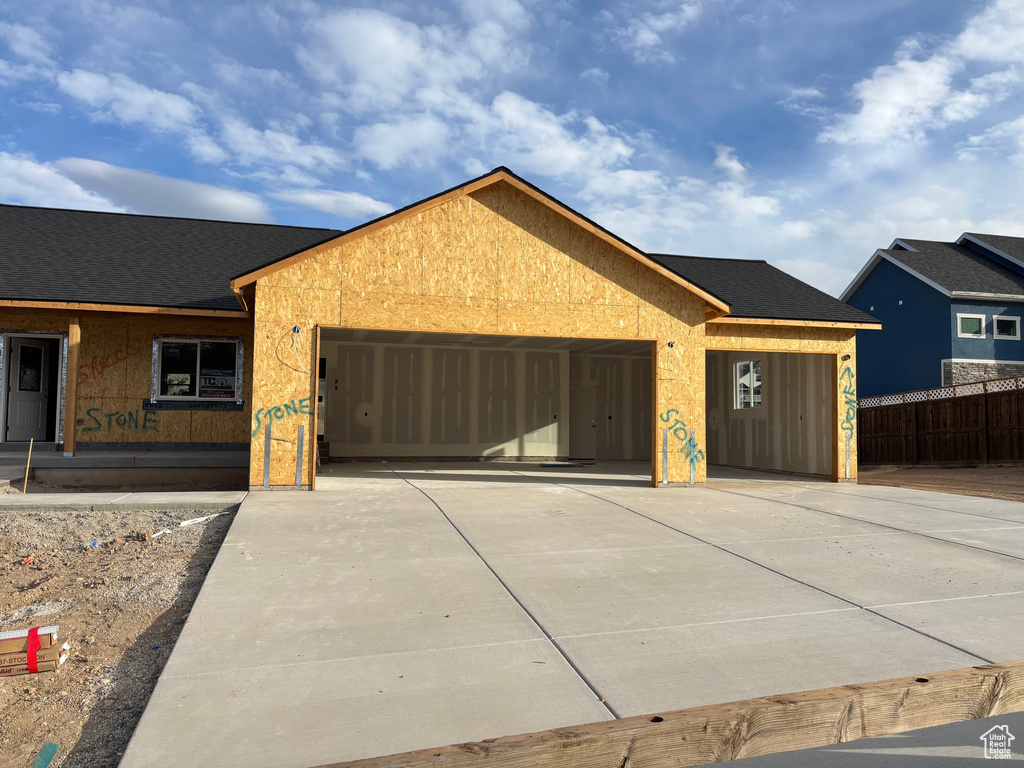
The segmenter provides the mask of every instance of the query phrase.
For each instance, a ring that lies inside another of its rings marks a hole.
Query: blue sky
[[[305,0],[229,4],[172,0],[134,4],[94,0],[13,0],[0,9],[0,202],[269,222],[345,229],[503,164],[646,251],[766,259],[834,295],[841,291],[873,251],[897,238],[952,239],[965,230],[1024,235],[1024,0],[706,0],[623,2],[476,0],[444,2],[323,3]]]

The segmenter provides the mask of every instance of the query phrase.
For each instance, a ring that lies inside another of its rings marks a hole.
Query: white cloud
[[[713,164],[715,168],[725,171],[732,181],[739,183],[745,183],[747,180],[747,169],[740,160],[736,157],[734,148],[719,144],[715,144],[716,154],[715,160]]]
[[[805,220],[796,220],[792,221],[784,221],[779,227],[779,235],[782,239],[789,240],[806,240],[813,236],[818,231],[818,225],[813,222]]]
[[[921,137],[923,129],[933,124],[937,110],[950,98],[952,77],[961,67],[961,63],[944,56],[937,56],[921,61],[911,59],[905,51],[894,64],[876,68],[871,77],[854,85],[854,95],[861,105],[859,112],[840,116],[836,123],[821,133],[821,140],[844,144],[879,144],[895,139],[915,139]]]
[[[960,35],[927,51],[920,40],[910,39],[899,48],[892,64],[880,66],[853,87],[853,96],[860,105],[857,111],[838,116],[819,136],[821,141],[852,145],[880,145],[895,141],[921,141],[930,130],[941,129],[953,123],[973,119],[994,105],[1021,91],[1022,77],[1015,63],[1024,62],[1024,4],[1017,0],[995,0],[984,10],[970,19]],[[990,72],[972,78],[964,87],[956,82],[969,65],[990,67]]]
[[[60,104],[51,102],[33,101],[21,102],[21,105],[32,110],[52,115],[58,115],[61,111],[62,108]]]
[[[501,163],[530,172],[556,178],[575,173],[585,178],[597,170],[614,166],[630,157],[634,150],[624,138],[592,116],[570,112],[560,115],[515,93],[503,92],[494,99],[489,114],[473,129],[485,131],[491,154]]]
[[[151,172],[125,168],[85,158],[66,158],[53,165],[77,185],[138,213],[250,222],[272,222],[273,218],[267,206],[259,196],[235,189],[215,186],[163,176]]]
[[[391,123],[378,123],[358,128],[354,136],[354,143],[359,156],[369,160],[381,168],[387,170],[404,163],[417,167],[432,166],[446,154],[445,145],[451,134],[446,124],[431,114],[410,116]]]
[[[610,79],[610,74],[601,68],[593,67],[594,68],[589,68],[580,73],[580,78],[601,85],[607,83]]]
[[[381,216],[392,211],[392,206],[359,193],[325,190],[287,190],[271,194],[272,197],[279,200],[300,205],[350,219],[356,219]]]
[[[18,24],[0,22],[0,37],[7,45],[11,52],[25,60],[48,68],[54,65],[51,56],[54,51],[54,46],[33,28]]]
[[[253,127],[240,117],[228,116],[223,119],[219,136],[222,142],[233,153],[236,160],[243,165],[262,164],[275,165],[291,165],[308,170],[314,170],[323,168],[336,169],[344,165],[344,158],[339,151],[321,144],[304,142],[293,133],[270,128],[262,130]]]
[[[637,63],[673,63],[676,57],[665,47],[664,35],[681,32],[701,15],[702,7],[701,2],[678,2],[673,9],[663,13],[655,13],[647,12],[628,20],[625,26],[614,31],[613,37],[625,51],[631,53]]]
[[[439,27],[423,28],[382,11],[367,9],[344,9],[310,21],[308,42],[298,49],[298,59],[307,71],[322,83],[337,90],[343,96],[346,109],[357,111],[399,106],[414,89],[430,84],[452,86],[464,80],[479,78],[484,72],[480,59],[466,50],[463,37],[453,30]]]
[[[125,209],[104,197],[82,187],[62,174],[59,169],[50,164],[37,162],[32,155],[0,152],[0,197],[4,202],[27,205],[88,210],[119,211]]]
[[[107,119],[113,118],[124,124],[141,124],[151,129],[162,132],[178,132],[192,128],[197,118],[197,111],[190,101],[179,95],[150,88],[122,74],[115,74],[109,77],[102,74],[77,69],[70,72],[61,72],[56,81],[63,92],[97,110],[96,116]]]

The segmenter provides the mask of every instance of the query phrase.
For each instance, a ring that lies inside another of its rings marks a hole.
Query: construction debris
[[[0,655],[0,678],[55,670],[67,659],[71,644],[65,639],[57,639],[58,627],[50,626],[0,632],[0,648],[5,649]]]

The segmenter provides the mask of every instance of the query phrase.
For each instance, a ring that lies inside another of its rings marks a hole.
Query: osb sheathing
[[[317,325],[410,331],[657,340],[656,442],[660,445],[662,427],[671,428],[669,481],[688,482],[691,453],[696,457],[696,481],[704,481],[703,445],[705,428],[704,303],[700,298],[511,185],[500,182],[398,220],[382,228],[326,248],[258,280],[255,301],[253,409],[252,434],[250,484],[257,486],[263,483],[263,428],[272,413],[271,485],[295,484],[297,426],[304,423],[307,437],[302,484],[311,483],[315,416],[295,407],[314,401],[315,337]],[[778,328],[764,337],[787,340]],[[678,436],[694,431],[695,445]],[[656,463],[657,479],[661,476],[661,458]]]
[[[712,350],[735,351],[744,350],[826,354],[832,356],[835,387],[835,407],[833,478],[846,479],[846,442],[849,434],[850,456],[850,479],[857,478],[856,387],[856,333],[850,329],[828,329],[799,326],[777,326],[713,322],[706,325],[707,349]]]
[[[150,399],[152,388],[152,349],[154,335],[241,336],[246,349],[243,377],[247,387],[252,375],[252,345],[248,321],[208,318],[156,317],[125,314],[69,312],[46,315],[17,315],[0,313],[0,329],[67,331],[69,317],[79,317],[81,340],[78,358],[77,425],[67,424],[65,428],[75,427],[77,442],[182,443],[243,443],[248,440],[250,415],[248,399],[242,412],[143,411],[143,400]]]

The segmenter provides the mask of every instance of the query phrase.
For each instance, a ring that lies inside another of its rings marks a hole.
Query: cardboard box
[[[36,654],[37,663],[58,660],[66,651],[70,650],[69,642],[65,640],[59,640],[48,648],[38,650]],[[27,665],[28,661],[27,650],[18,653],[0,654],[0,669],[11,666]]]
[[[23,629],[0,632],[0,654],[15,653],[27,650],[27,642],[29,629]],[[57,634],[60,629],[56,626],[39,627],[40,649],[51,647],[57,640]]]
[[[14,666],[0,667],[0,678],[27,674],[31,674],[27,665],[28,664]],[[62,654],[58,659],[50,661],[39,661],[37,672],[55,671],[67,658],[67,654]]]

